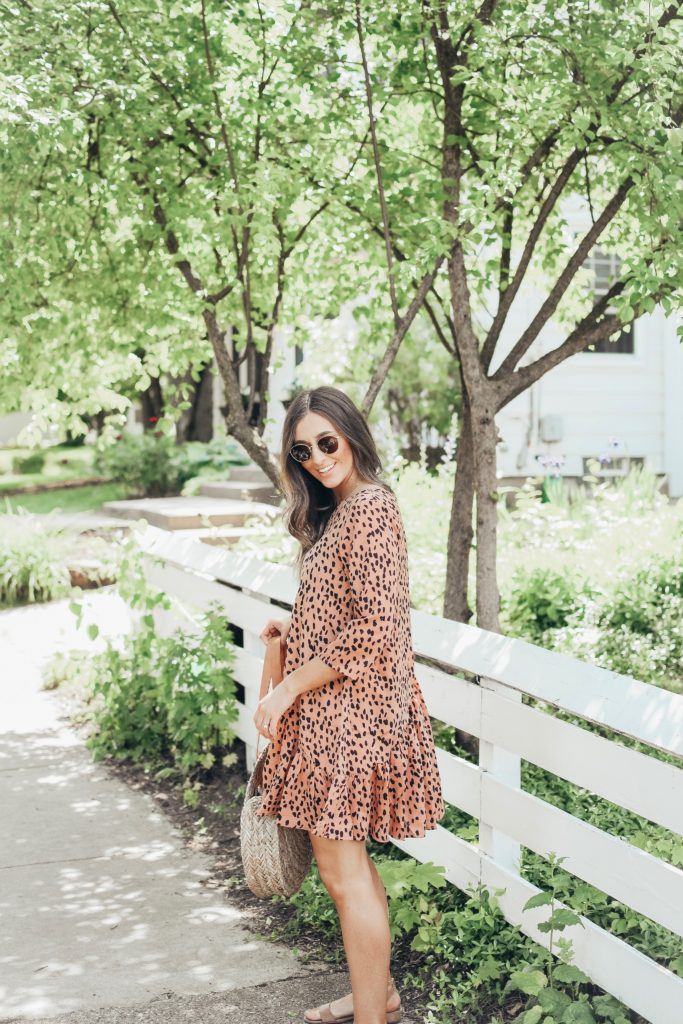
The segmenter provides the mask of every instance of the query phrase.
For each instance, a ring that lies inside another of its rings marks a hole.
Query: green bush
[[[235,756],[226,752],[236,736],[230,724],[237,719],[236,688],[231,672],[235,654],[230,630],[221,613],[211,612],[204,617],[198,635],[189,635],[179,630],[170,638],[157,635],[151,608],[166,601],[162,594],[154,598],[145,598],[139,628],[118,648],[111,643],[93,659],[92,684],[92,723],[95,728],[87,743],[96,759],[107,757],[129,760],[154,770],[159,777],[177,775],[183,784],[186,803],[196,803],[200,776],[211,769],[219,757],[227,766]],[[73,605],[78,615],[80,606]]]
[[[28,455],[15,457],[12,461],[13,472],[18,475],[41,473],[44,467],[46,459],[46,452],[40,450],[32,452]]]
[[[597,616],[597,625],[600,631],[595,646],[596,661],[603,666],[648,682],[660,682],[667,676],[683,681],[683,673],[683,566],[671,559],[656,559],[646,567],[627,577],[615,589],[614,594],[601,608]]]
[[[0,534],[0,606],[9,606],[50,600],[64,596],[70,589],[70,574],[66,562],[69,542],[63,531],[41,521],[27,513],[3,515],[2,530]]]
[[[216,439],[208,443],[194,442],[188,442],[176,448],[174,461],[178,472],[178,477],[182,484],[195,477],[203,475],[207,471],[223,474],[227,479],[231,465],[245,464],[245,460],[234,442],[229,440]]]
[[[172,439],[164,435],[146,433],[141,435],[125,435],[112,446],[96,454],[94,466],[97,472],[114,480],[125,484],[132,492],[149,496],[162,496],[174,492],[177,488],[173,457],[175,445]]]
[[[234,442],[218,440],[209,443],[191,442],[178,446],[173,439],[158,432],[139,435],[125,435],[112,446],[98,453],[95,462],[96,470],[114,480],[126,484],[132,492],[152,497],[179,493],[188,481],[210,470],[228,475],[230,464],[244,462]]]
[[[511,592],[502,598],[501,611],[509,626],[509,632],[535,643],[541,643],[546,630],[562,628],[567,625],[571,617],[579,611],[587,593],[585,586],[581,587],[570,575],[549,569],[537,568],[530,572],[519,569],[514,573],[511,583]]]

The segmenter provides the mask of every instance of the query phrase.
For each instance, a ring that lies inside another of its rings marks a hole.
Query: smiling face
[[[318,413],[308,412],[298,421],[294,434],[294,442],[306,442],[312,449],[311,457],[300,465],[303,470],[309,473],[333,491],[338,501],[342,499],[355,488],[360,479],[355,468],[351,447],[345,438],[330,420]],[[338,449],[329,455],[322,452],[314,442],[326,434],[333,434],[338,440]]]

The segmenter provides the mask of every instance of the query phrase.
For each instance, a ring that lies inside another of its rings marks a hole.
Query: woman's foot
[[[344,1019],[349,1018],[353,1015],[353,997],[351,992],[330,1002],[330,1012],[336,1017]],[[387,1013],[395,1012],[401,1005],[400,997],[391,977],[388,984]],[[318,1007],[305,1010],[304,1019],[309,1024],[318,1024],[321,1020]]]

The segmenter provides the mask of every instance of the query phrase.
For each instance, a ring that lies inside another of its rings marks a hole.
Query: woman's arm
[[[270,739],[275,735],[280,718],[293,703],[298,695],[308,690],[318,688],[342,674],[337,673],[318,658],[314,657],[283,678],[284,679],[259,701],[253,717],[254,724],[260,733]]]
[[[343,672],[337,672],[316,656],[304,663],[285,677],[280,684],[289,693],[294,697],[309,690],[316,689],[328,682],[332,681],[342,676]]]

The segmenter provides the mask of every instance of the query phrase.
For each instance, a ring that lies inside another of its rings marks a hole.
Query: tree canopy
[[[677,75],[681,5],[631,0],[470,0],[309,4],[306,0],[164,3],[160,0],[73,0],[58,6],[28,1],[11,7],[4,44],[2,202],[5,217],[0,399],[6,407],[23,401],[47,417],[122,407],[122,386],[142,386],[161,371],[181,374],[214,354],[226,389],[228,429],[274,478],[272,459],[262,443],[275,329],[286,323],[301,342],[314,315],[335,316],[346,301],[354,300],[371,377],[363,405],[368,414],[381,393],[402,344],[416,317],[453,363],[445,385],[461,413],[445,614],[468,618],[467,569],[476,507],[478,621],[497,627],[495,414],[545,372],[660,303],[671,312],[681,280],[680,93]],[[621,256],[622,275],[596,302],[582,267],[597,244]],[[531,281],[545,296],[520,331],[513,315]],[[252,389],[244,409],[236,372],[246,360]],[[570,200],[585,211],[578,235],[566,219]],[[538,347],[551,320],[563,339],[551,349]],[[259,423],[249,419],[258,400]]]

